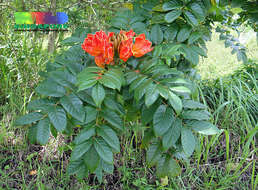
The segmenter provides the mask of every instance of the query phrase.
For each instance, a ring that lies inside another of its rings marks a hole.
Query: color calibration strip
[[[53,16],[51,12],[16,12],[15,14],[14,12],[15,20],[16,24],[66,24],[64,23],[68,22],[68,17],[66,13],[62,12],[58,12],[57,11],[56,16]]]

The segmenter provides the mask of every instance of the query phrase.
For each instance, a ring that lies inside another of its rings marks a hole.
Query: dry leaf
[[[36,175],[37,174],[37,170],[32,170],[28,173],[31,175]]]

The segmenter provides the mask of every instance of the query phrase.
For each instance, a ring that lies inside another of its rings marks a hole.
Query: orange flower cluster
[[[96,65],[100,67],[104,67],[105,64],[108,64],[112,62],[113,61],[114,53],[113,44],[110,40],[114,33],[108,33],[108,35],[106,35],[106,33],[102,31],[100,31],[93,34],[88,34],[82,45],[82,49],[89,53],[91,55],[95,57],[95,61]]]
[[[132,56],[136,57],[140,57],[153,50],[151,42],[145,39],[145,34],[141,34],[134,38],[135,34],[132,29],[128,32],[121,30],[119,34],[115,36],[113,32],[107,34],[103,31],[99,31],[94,34],[88,34],[87,38],[84,41],[81,48],[91,55],[95,57],[95,62],[98,66],[104,68],[105,64],[109,64],[113,62],[114,58],[114,53],[117,49],[120,58],[125,62]]]

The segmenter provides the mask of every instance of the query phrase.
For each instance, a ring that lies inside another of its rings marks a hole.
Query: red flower
[[[119,47],[119,55],[120,59],[121,59],[125,62],[133,55],[132,50],[131,52],[133,45],[133,40],[131,37],[130,39],[122,41]]]
[[[134,30],[131,30],[127,32],[121,30],[120,33],[124,33],[128,39],[133,38],[135,34],[136,33],[132,31]]]
[[[120,60],[121,59],[125,62],[133,55],[131,49],[132,51],[133,42],[133,38],[135,34],[136,33],[132,31],[134,30],[131,30],[127,32],[121,30],[118,36],[118,41],[119,45],[118,49],[119,53]]]
[[[105,59],[103,55],[101,53],[99,56],[95,56],[95,62],[98,67],[104,68],[105,66]]]
[[[133,40],[136,33],[131,30],[127,32],[122,30],[121,30],[119,34],[115,36],[113,32],[107,34],[103,31],[99,31],[94,34],[88,34],[82,45],[82,49],[89,53],[91,55],[95,57],[95,62],[97,66],[104,68],[106,63],[107,64],[113,63],[114,51],[118,50],[119,57],[125,62],[132,56],[140,57],[149,52],[153,50],[151,47],[152,43],[145,39],[145,34],[141,34],[135,38],[135,42],[133,44]]]
[[[93,56],[95,56],[95,62],[97,65],[98,66],[103,68],[105,65],[111,63],[113,60],[114,55],[113,44],[110,40],[114,33],[108,33],[108,35],[106,35],[106,33],[102,31],[100,31],[93,34],[88,34],[82,45],[82,49],[86,51],[88,53]]]
[[[133,56],[138,57],[140,57],[153,50],[153,48],[151,48],[152,43],[148,40],[145,39],[145,34],[141,34],[135,38],[135,42],[132,48],[132,50]]]
[[[153,48],[151,48],[152,43],[149,41],[145,39],[145,34],[141,34],[135,38],[135,42],[133,45],[133,37],[135,34],[132,30],[128,31],[130,32],[120,31],[120,35],[122,35],[125,39],[121,41],[121,43],[119,47],[119,58],[126,62],[131,56],[140,57],[153,50]]]

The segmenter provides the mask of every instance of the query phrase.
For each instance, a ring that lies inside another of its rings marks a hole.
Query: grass
[[[241,67],[242,63],[237,60],[237,58],[236,54],[232,55],[231,52],[231,48],[225,48],[224,41],[220,41],[219,38],[219,34],[217,33],[213,33],[211,41],[207,42],[208,53],[207,54],[207,58],[203,58],[200,62],[198,66],[198,69],[202,77],[202,79],[217,79],[217,78],[232,74],[233,72]],[[258,48],[256,40],[256,36],[252,29],[248,28],[246,28],[243,32],[240,37],[240,42],[243,42],[243,45],[247,47],[247,56],[252,59],[256,61],[257,64],[258,62]]]
[[[252,189],[256,189],[258,181],[257,173],[257,117],[257,80],[251,73],[237,72],[243,65],[237,61],[235,55],[230,55],[230,49],[225,49],[223,42],[219,41],[217,34],[213,35],[212,41],[208,43],[208,58],[203,60],[198,68],[203,78],[200,83],[201,95],[201,100],[207,104],[213,116],[213,122],[225,131],[220,134],[209,137],[199,135],[199,140],[202,146],[198,148],[190,161],[184,165],[182,174],[178,177],[169,179],[168,185],[164,187],[162,181],[155,176],[155,169],[146,167],[144,160],[146,154],[140,147],[141,130],[135,125],[130,127],[122,140],[123,150],[121,154],[116,155],[114,175],[106,175],[102,184],[98,183],[94,175],[89,176],[86,180],[77,179],[73,176],[67,176],[65,170],[68,163],[69,147],[64,143],[64,139],[61,135],[56,139],[52,138],[48,145],[44,147],[27,143],[25,129],[14,127],[12,123],[18,114],[26,113],[26,105],[34,95],[33,91],[39,80],[38,72],[43,69],[49,57],[45,48],[41,45],[42,39],[47,38],[46,34],[35,33],[8,33],[12,28],[1,28],[0,41],[0,120],[0,189],[111,189]],[[255,38],[251,38],[245,43],[249,49],[248,53],[253,59],[257,59]]]

